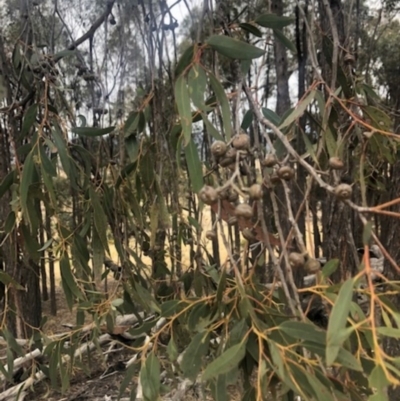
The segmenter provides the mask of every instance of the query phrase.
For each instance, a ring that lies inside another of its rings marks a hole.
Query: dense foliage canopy
[[[400,269],[400,183],[399,130],[400,118],[399,5],[397,1],[287,0],[253,1],[76,0],[8,1],[3,8],[0,36],[1,93],[0,122],[1,331],[5,357],[0,363],[0,377],[5,387],[0,400],[29,393],[31,386],[45,380],[65,393],[76,368],[89,369],[80,358],[85,352],[106,359],[105,344],[122,345],[132,358],[123,362],[124,378],[115,397],[130,394],[131,400],[187,399],[188,387],[197,386],[202,395],[219,401],[231,399],[230,387],[241,400],[398,400],[400,395],[400,300],[398,280]],[[58,281],[75,322],[59,321],[56,334],[48,331],[46,305],[53,316],[57,314]],[[61,325],[72,324],[68,333]]]

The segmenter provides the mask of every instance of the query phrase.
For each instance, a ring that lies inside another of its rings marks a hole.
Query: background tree
[[[347,399],[356,400],[397,399],[396,390],[387,387],[399,384],[398,360],[398,299],[396,286],[398,253],[398,105],[396,45],[396,2],[383,2],[381,10],[373,10],[367,2],[318,1],[254,2],[221,1],[201,3],[127,0],[40,2],[21,1],[19,7],[9,1],[4,12],[0,44],[3,96],[0,151],[0,202],[3,322],[1,328],[9,349],[7,361],[0,367],[7,389],[0,396],[3,400],[46,378],[66,391],[77,357],[116,338],[135,354],[122,365],[127,371],[121,383],[121,394],[132,384],[132,397],[155,400],[169,392],[160,385],[166,373],[177,398],[185,399],[189,385],[195,382],[214,399],[227,399],[227,386],[235,383],[242,399]],[[71,334],[53,337],[43,327],[41,297],[46,298],[49,271],[51,313],[56,314],[56,272],[60,273],[66,304],[77,315]],[[21,362],[13,354],[25,354],[24,339],[33,339],[24,361],[42,357],[28,367],[17,385],[12,373]]]

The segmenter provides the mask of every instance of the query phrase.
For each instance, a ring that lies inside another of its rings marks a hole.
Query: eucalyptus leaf
[[[94,137],[103,136],[112,132],[115,130],[115,129],[116,128],[113,126],[105,128],[91,127],[76,127],[72,128],[72,132],[76,133],[78,135],[83,136]]]
[[[256,18],[255,22],[259,25],[268,28],[275,29],[279,30],[291,24],[295,21],[295,19],[291,17],[279,16],[275,14],[268,13],[260,15]]]
[[[264,50],[249,44],[243,41],[238,40],[227,36],[221,35],[213,35],[207,39],[206,43],[215,50],[219,53],[227,57],[234,59],[249,60],[261,57],[265,54]]]

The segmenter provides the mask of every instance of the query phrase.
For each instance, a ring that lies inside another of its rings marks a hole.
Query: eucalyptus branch
[[[106,9],[92,25],[88,31],[75,41],[69,46],[64,50],[74,50],[80,45],[87,40],[93,37],[98,28],[103,24],[111,13],[114,4],[116,0],[107,0]],[[56,63],[64,57],[61,55],[59,55],[54,58],[54,62]],[[58,14],[58,9],[57,12]]]
[[[299,304],[295,305],[290,294],[289,289],[287,285],[287,281],[285,279],[285,275],[273,250],[269,238],[269,234],[261,206],[257,208],[258,214],[258,218],[261,223],[262,228],[264,237],[264,241],[267,247],[269,255],[271,258],[274,268],[275,272],[277,273],[280,280],[281,285],[285,295],[288,302],[288,305],[293,315],[296,315],[296,309],[298,310]]]
[[[291,224],[294,231],[296,240],[298,245],[301,250],[302,253],[306,252],[306,247],[301,233],[296,220],[293,214],[292,207],[292,205],[290,197],[290,190],[286,182],[282,182],[284,190],[285,198],[288,211],[288,219]]]
[[[295,283],[291,267],[289,262],[289,258],[285,242],[282,228],[280,224],[279,214],[279,210],[276,198],[276,195],[274,191],[270,192],[273,209],[274,214],[275,222],[281,242],[282,250],[282,255],[284,259],[286,267],[286,279],[292,289],[294,299],[296,303],[295,305],[297,310],[299,311],[300,315],[304,317],[304,313],[301,307],[301,303],[299,298],[298,291],[297,287]]]

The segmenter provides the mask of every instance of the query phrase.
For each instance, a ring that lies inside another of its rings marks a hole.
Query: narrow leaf
[[[207,81],[207,76],[204,70],[199,64],[195,64],[191,69],[188,75],[188,82],[190,94],[192,100],[194,105],[199,109],[205,111],[210,108],[205,105],[205,101],[204,99],[206,91]]]
[[[146,360],[140,371],[140,380],[142,387],[144,399],[147,401],[157,401],[159,396],[160,390],[160,365],[158,360],[153,351],[146,359]]]
[[[74,127],[72,128],[72,132],[76,133],[77,135],[84,136],[93,137],[102,136],[110,133],[114,131],[115,127],[111,125],[111,127],[104,128],[92,127]]]
[[[187,48],[184,52],[179,60],[175,69],[175,77],[179,77],[185,70],[187,68],[191,65],[194,55],[194,45],[192,45]]]
[[[24,216],[26,220],[31,224],[28,203],[29,188],[33,182],[34,173],[33,150],[28,155],[26,159],[23,167],[21,180],[20,187],[20,196],[21,208]]]
[[[323,266],[322,271],[322,277],[326,278],[333,274],[337,269],[339,265],[339,260],[337,259],[331,259]]]
[[[104,247],[101,240],[96,228],[94,227],[92,231],[92,244],[93,256],[92,260],[93,266],[93,275],[96,285],[100,285],[103,271],[104,263],[105,252],[104,251]]]
[[[353,292],[354,280],[349,278],[342,286],[334,305],[330,316],[327,331],[327,350],[326,357],[327,365],[329,366],[334,362],[339,351],[340,347],[345,339],[343,333],[346,326],[347,320],[350,310]]]
[[[249,60],[261,57],[265,54],[264,50],[249,44],[243,41],[238,40],[227,36],[221,35],[212,35],[206,42],[207,44],[219,53],[232,59]]]
[[[276,29],[274,29],[274,35],[276,39],[277,40],[281,42],[285,47],[291,51],[291,52],[296,53],[297,51],[296,47],[293,42],[288,39],[280,30]]]
[[[200,332],[196,334],[187,348],[184,353],[180,366],[185,376],[186,377],[192,380],[196,379],[197,376],[201,368],[203,362],[203,358],[208,350],[210,337],[209,333]]]
[[[36,121],[36,117],[38,109],[38,104],[34,104],[29,107],[24,116],[24,118],[21,130],[20,137],[24,138]]]
[[[313,90],[307,95],[305,99],[300,102],[288,117],[286,117],[282,124],[278,127],[281,129],[288,126],[303,115],[305,111],[309,105],[313,100],[317,91]]]
[[[280,329],[295,339],[302,340],[312,341],[321,344],[325,344],[326,340],[326,335],[324,331],[317,329],[317,327],[310,323],[301,322],[293,321],[286,321],[279,326]]]
[[[218,131],[208,119],[206,113],[201,113],[203,120],[203,121],[205,124],[207,132],[215,139],[217,140],[221,140],[223,141],[224,139]]]
[[[96,228],[97,232],[105,250],[109,253],[109,249],[107,235],[107,226],[108,228],[107,218],[98,196],[95,190],[91,186],[89,191],[93,209],[93,214],[94,224]]]
[[[255,22],[259,25],[267,28],[276,29],[281,29],[291,24],[295,21],[295,19],[291,17],[279,16],[275,14],[269,14],[271,13],[267,14],[263,14],[256,18]]]
[[[242,29],[256,36],[261,38],[262,36],[262,32],[254,25],[250,23],[240,23],[239,26]]]
[[[71,268],[68,254],[64,253],[61,258],[60,261],[60,269],[63,285],[66,285],[74,296],[79,299],[84,299],[84,298],[75,280],[75,278],[71,270]]]
[[[191,184],[194,192],[199,192],[203,185],[203,179],[202,166],[198,152],[197,148],[192,138],[189,142],[185,149],[185,156],[188,168],[189,175]]]
[[[180,117],[183,132],[184,140],[184,146],[187,146],[190,140],[192,132],[192,117],[191,112],[189,91],[186,83],[186,79],[182,74],[177,80],[175,84],[175,99]]]
[[[9,188],[10,188],[14,181],[15,174],[15,170],[12,170],[11,172],[7,174],[3,180],[0,185],[0,199],[2,198]]]
[[[235,345],[228,349],[223,353],[216,359],[208,365],[201,378],[206,381],[221,374],[227,373],[237,366],[245,356],[247,339],[240,343]]]
[[[210,82],[216,96],[218,102],[221,108],[221,110],[225,135],[225,140],[230,141],[232,134],[232,126],[231,124],[232,120],[231,111],[229,105],[228,99],[226,95],[225,91],[221,84],[211,72],[209,75]]]

